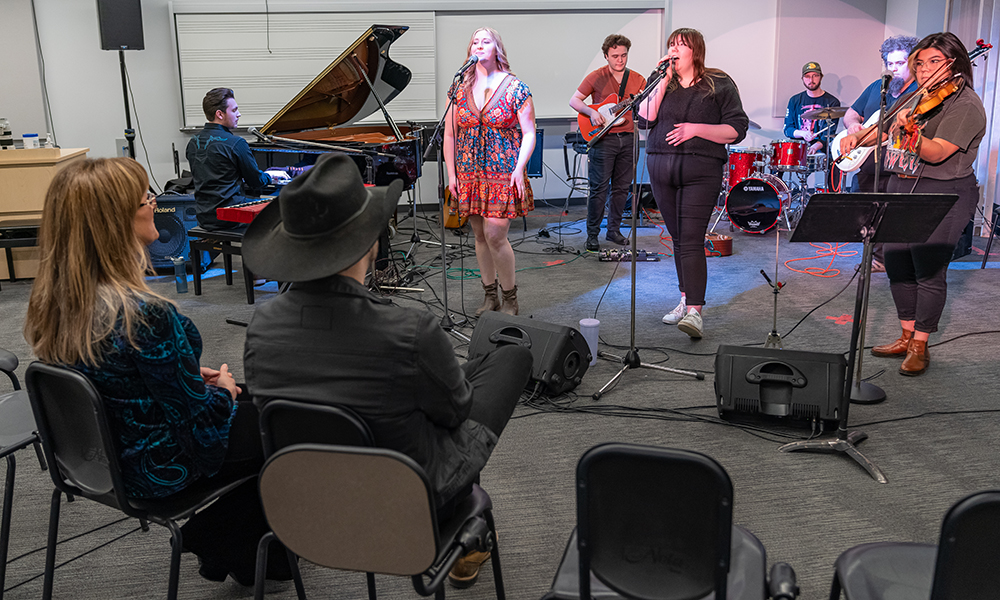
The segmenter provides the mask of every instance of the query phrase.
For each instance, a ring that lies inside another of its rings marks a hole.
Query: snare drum
[[[782,208],[788,198],[788,189],[784,181],[773,175],[765,174],[757,178],[748,178],[738,182],[728,194],[726,202],[726,210],[732,224],[747,233],[764,233],[777,224]]]
[[[783,139],[770,142],[771,153],[770,166],[773,171],[785,172],[786,171],[805,171],[807,168],[807,156],[808,144],[803,140]]]
[[[736,184],[743,179],[750,177],[755,173],[761,171],[764,164],[765,156],[764,148],[753,148],[731,147],[729,151],[727,167],[727,192],[733,188]]]
[[[826,170],[827,158],[826,154],[821,154],[812,154],[807,156],[807,170],[810,172],[822,172]]]

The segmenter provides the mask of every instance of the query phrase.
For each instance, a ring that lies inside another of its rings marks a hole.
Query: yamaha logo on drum
[[[743,190],[745,191],[752,192],[763,192],[765,191],[763,186],[756,186],[746,185],[748,186],[743,186]]]

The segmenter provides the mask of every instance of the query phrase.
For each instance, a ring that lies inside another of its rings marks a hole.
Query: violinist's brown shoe
[[[909,344],[908,350],[905,358],[899,369],[900,374],[908,376],[916,376],[922,374],[929,367],[929,351],[927,347],[927,341],[912,339]]]
[[[872,355],[880,357],[901,357],[905,356],[911,339],[914,332],[903,329],[900,338],[888,344],[873,347],[871,350]]]

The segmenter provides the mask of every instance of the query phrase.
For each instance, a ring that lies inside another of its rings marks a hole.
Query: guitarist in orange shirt
[[[614,126],[588,152],[588,170],[589,188],[586,249],[593,252],[600,249],[598,237],[610,191],[610,203],[606,231],[606,240],[624,246],[628,241],[619,231],[632,173],[633,123],[630,113],[620,119],[620,124]],[[611,34],[605,39],[601,49],[608,64],[587,75],[569,102],[571,107],[590,121],[590,131],[580,128],[585,137],[591,137],[593,129],[601,128],[609,118],[618,112],[607,112],[623,99],[640,92],[647,85],[644,77],[626,68],[631,41],[621,34]],[[590,96],[595,104],[588,105],[584,102]],[[604,106],[607,117],[599,111]]]

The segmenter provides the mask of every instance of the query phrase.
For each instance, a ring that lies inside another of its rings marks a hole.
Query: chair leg
[[[140,525],[141,529],[144,533],[149,531],[149,527],[148,522],[145,518],[139,518]]]
[[[377,598],[374,573],[368,572],[370,573],[366,573],[367,584],[369,600],[377,600]]]
[[[167,520],[166,525],[171,533],[171,557],[168,586],[168,600],[176,600],[178,595],[180,562],[183,543],[183,535],[181,530],[173,520]]]
[[[830,600],[840,600],[841,594],[841,583],[839,579],[839,575],[835,570],[833,581],[831,587]]]
[[[14,483],[16,464],[13,454],[7,455],[7,466],[6,479],[4,493],[4,502],[2,516],[2,525],[0,525],[0,600],[2,600],[5,581],[6,567],[11,523],[12,517],[12,506],[14,487]]]
[[[41,471],[46,471],[48,468],[39,442],[37,440],[33,445],[40,467]]]
[[[267,559],[268,549],[270,542],[276,540],[276,535],[270,531],[262,536],[258,544],[257,551],[255,571],[254,594],[255,600],[263,600],[267,565]]]
[[[494,541],[491,553],[491,561],[494,578],[496,595],[498,600],[504,600],[506,599],[500,559],[495,524],[491,510],[484,511],[484,513],[489,529],[493,534]]]
[[[245,288],[247,296],[247,303],[251,305],[254,304],[255,297],[254,286],[254,276],[244,262],[242,269],[243,272]]]
[[[231,246],[229,242],[222,242],[222,248],[226,285],[228,286],[233,284],[232,268],[232,261]]]
[[[286,552],[295,585],[297,596],[300,600],[305,600],[306,597],[300,571],[298,564],[298,557],[290,550],[286,548]]]
[[[189,257],[195,257],[191,260],[192,268],[194,293],[196,296],[201,295],[202,290],[201,287],[201,271],[202,267],[200,257],[200,247],[193,239],[189,243]]]
[[[992,245],[996,231],[998,225],[996,221],[997,219],[997,213],[994,213],[994,218],[991,224],[991,231],[985,250],[983,260],[981,265],[981,269],[985,269],[990,253]]]
[[[43,592],[42,600],[51,600],[53,589],[56,550],[57,546],[58,524],[60,507],[61,493],[58,489],[55,489],[51,500],[48,539],[46,551],[46,557],[44,573]]]

